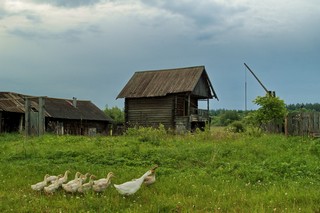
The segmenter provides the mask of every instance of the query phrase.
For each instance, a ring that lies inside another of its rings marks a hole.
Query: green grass
[[[0,136],[0,212],[260,212],[320,212],[320,141],[297,137],[287,137],[279,135],[263,135],[259,137],[254,137],[242,134],[234,134],[221,131],[201,132],[193,135],[175,136],[165,134],[160,130],[140,129],[125,136],[113,137],[91,137],[46,135],[42,137],[26,138],[20,135],[4,134]],[[114,187],[110,187],[102,194],[89,193],[85,195],[67,194],[61,190],[50,196],[31,190],[30,185],[42,180],[45,174],[60,174],[67,170],[72,172],[71,179],[77,170],[83,173],[90,172],[100,178],[105,176],[110,171],[114,172],[117,177],[113,179],[113,183],[121,183],[139,177],[155,164],[159,165],[156,184],[147,187],[143,186],[137,193],[129,197],[124,197],[118,194]]]

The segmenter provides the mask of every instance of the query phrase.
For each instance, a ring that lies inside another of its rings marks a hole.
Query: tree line
[[[287,109],[290,111],[311,111],[320,112],[320,103],[299,103],[295,104],[289,104],[287,105]]]

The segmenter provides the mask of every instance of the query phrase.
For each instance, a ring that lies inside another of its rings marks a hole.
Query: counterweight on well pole
[[[263,84],[260,80],[255,74],[249,67],[245,62],[244,64],[246,67],[251,73],[263,88],[266,92],[267,94],[273,97],[275,97],[275,91],[269,91]]]

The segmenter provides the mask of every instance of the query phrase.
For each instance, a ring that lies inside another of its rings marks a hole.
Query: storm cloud
[[[254,99],[258,95],[264,95],[263,89],[249,74],[245,77],[244,61],[252,68],[270,90],[276,90],[277,94],[287,103],[308,102],[319,102],[317,96],[319,71],[320,40],[319,36],[320,5],[317,0],[295,1],[285,0],[281,1],[271,0],[264,1],[244,0],[202,0],[198,1],[184,0],[177,1],[159,0],[79,0],[73,1],[61,0],[5,0],[0,2],[0,56],[1,68],[0,90],[10,91],[28,94],[67,98],[76,96],[80,99],[89,99],[102,108],[107,104],[122,106],[123,101],[114,99],[135,71],[205,65],[211,81],[221,101],[210,104],[214,108],[242,109],[244,105],[244,81],[247,80],[249,101]]]

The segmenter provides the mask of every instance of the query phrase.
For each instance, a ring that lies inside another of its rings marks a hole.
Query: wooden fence
[[[286,135],[295,135],[304,136],[319,137],[320,135],[320,112],[297,112],[293,113],[289,113],[285,120],[285,131]]]

